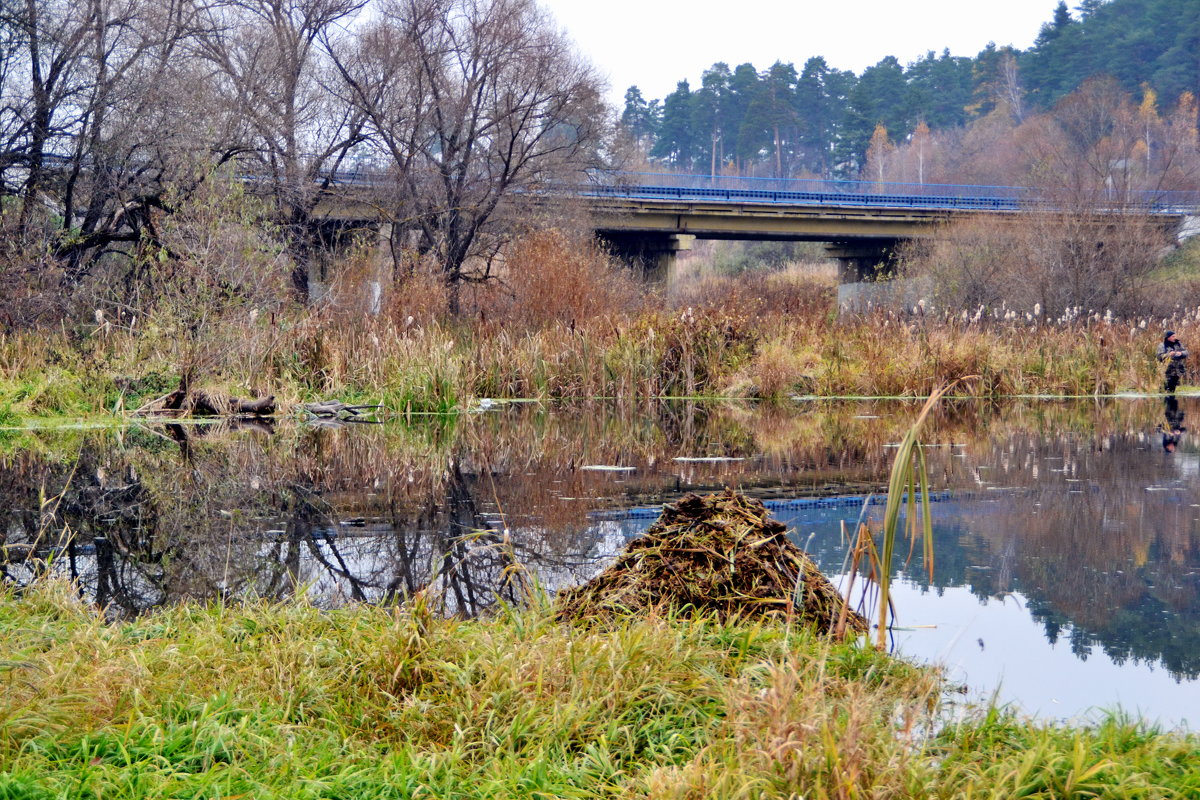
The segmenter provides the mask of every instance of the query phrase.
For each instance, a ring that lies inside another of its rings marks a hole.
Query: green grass
[[[1166,735],[1116,718],[1092,729],[1036,725],[996,710],[931,736],[939,687],[933,674],[862,646],[827,644],[797,630],[642,618],[612,630],[557,624],[545,608],[504,612],[492,620],[458,621],[432,617],[418,599],[406,610],[360,607],[326,612],[301,603],[170,608],[125,624],[108,624],[63,584],[50,581],[22,593],[7,588],[0,597],[0,798],[253,797],[257,798],[764,797],[1190,797],[1200,788],[1200,746],[1194,738]]]
[[[1200,277],[1200,238],[1192,237],[1171,252],[1163,259],[1159,267],[1148,276],[1148,281],[1162,286],[1164,291],[1177,291],[1181,282],[1194,281]]]
[[[960,796],[972,798],[1181,798],[1200,797],[1200,767],[1195,763],[1200,753],[1200,741],[1194,736],[1170,735],[1126,717],[1114,715],[1087,729],[1061,725],[1040,726],[1023,723],[1012,715],[994,709],[974,721],[947,730],[932,751],[943,755],[944,780],[965,789]]]

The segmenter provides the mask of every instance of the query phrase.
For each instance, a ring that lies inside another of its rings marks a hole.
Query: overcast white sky
[[[946,47],[956,56],[974,56],[989,42],[1029,48],[1043,23],[1050,20],[1056,0],[730,0],[540,0],[609,80],[611,101],[619,107],[627,87],[637,84],[647,99],[663,98],[685,77],[697,88],[702,71],[718,60],[733,66],[749,61],[762,71],[777,60],[794,63],[798,70],[810,56],[821,55],[833,67],[857,72],[891,54],[906,65],[930,50],[940,53]]]

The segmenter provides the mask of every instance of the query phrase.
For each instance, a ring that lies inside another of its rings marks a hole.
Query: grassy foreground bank
[[[254,797],[258,798],[761,797],[1194,797],[1200,790],[1200,741],[1113,720],[1088,730],[1024,723],[1000,711],[936,728],[938,688],[934,675],[861,647],[823,643],[800,631],[658,619],[638,619],[610,632],[558,624],[544,608],[508,613],[489,621],[453,621],[433,617],[419,600],[404,610],[361,607],[325,612],[300,603],[171,608],[119,625],[108,624],[62,583],[48,581],[19,594],[6,588],[0,599],[0,798]]]

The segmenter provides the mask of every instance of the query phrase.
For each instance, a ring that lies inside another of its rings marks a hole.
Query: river
[[[357,602],[397,602],[420,590],[430,590],[446,614],[480,615],[501,599],[518,601],[531,584],[551,591],[588,578],[655,518],[659,504],[687,493],[733,486],[763,500],[836,583],[846,568],[842,525],[882,516],[881,496],[897,443],[920,408],[916,401],[804,402],[778,407],[720,403],[498,405],[456,417],[424,417],[378,425],[315,426],[293,422],[209,426],[142,424],[111,430],[0,431],[0,501],[7,563],[0,564],[5,579],[22,585],[48,572],[69,576],[114,619],[189,599],[302,596],[325,607]],[[1116,708],[1169,728],[1200,722],[1200,437],[1187,432],[1188,420],[1200,420],[1200,398],[1181,397],[1174,405],[1156,398],[944,402],[923,431],[935,509],[933,579],[918,555],[896,561],[896,650],[908,658],[942,665],[969,700],[993,698],[1045,719],[1089,719]]]

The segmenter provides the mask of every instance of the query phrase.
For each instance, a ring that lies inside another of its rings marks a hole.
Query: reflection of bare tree
[[[236,596],[287,597],[303,589],[320,602],[397,601],[423,590],[433,590],[449,613],[478,614],[500,598],[516,603],[523,587],[513,560],[514,549],[503,533],[491,529],[476,493],[477,478],[455,458],[437,481],[412,481],[404,462],[357,451],[372,440],[323,432],[300,439],[318,458],[287,448],[276,458],[254,438],[228,437],[225,430],[171,426],[153,451],[84,446],[73,468],[30,463],[27,470],[0,470],[13,494],[24,494],[24,502],[9,503],[6,541],[23,541],[31,547],[61,551],[66,574],[79,581],[84,592],[117,614],[130,614],[173,599]],[[38,481],[66,486],[49,526],[39,517]],[[14,580],[33,577],[27,569],[7,572]],[[363,492],[364,485],[382,488],[383,492]]]
[[[478,476],[464,472],[460,459],[451,459],[441,494],[413,510],[394,505],[388,511],[388,521],[396,556],[387,563],[395,570],[382,573],[374,583],[383,598],[404,599],[420,591],[431,590],[445,612],[470,616],[483,612],[499,599],[512,603],[521,602],[526,586],[516,552],[502,530],[496,530],[481,510],[484,504],[477,495]]]

